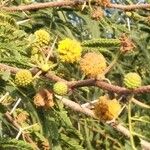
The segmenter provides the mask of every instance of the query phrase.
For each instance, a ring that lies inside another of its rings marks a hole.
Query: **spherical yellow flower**
[[[39,30],[38,30],[34,33],[35,35],[35,40],[37,44],[38,42],[38,45],[43,46],[43,44],[46,45],[48,45],[50,40],[50,36],[48,32],[42,29]]]
[[[34,33],[35,37],[35,39],[31,46],[32,46],[31,52],[32,56],[33,54],[37,54],[39,51],[39,49],[49,45],[50,40],[50,36],[48,32],[42,29],[38,30]]]
[[[20,70],[16,73],[15,78],[15,83],[19,86],[24,87],[28,85],[32,82],[33,78],[31,72],[28,70],[23,69],[21,70]]]
[[[100,119],[104,121],[109,121],[115,118],[117,118],[119,113],[121,109],[121,105],[119,103],[116,99],[111,100],[106,96],[101,96],[99,99],[99,100],[95,105],[94,111],[96,116]]]
[[[88,52],[90,53],[86,53],[83,58],[82,58],[80,62],[80,66],[81,70],[86,74],[84,75],[89,75],[91,77],[96,77],[98,75],[102,74],[106,68],[107,67],[106,60],[102,54],[93,52]]]
[[[73,63],[79,60],[81,56],[82,48],[80,44],[80,43],[75,40],[72,40],[68,38],[65,39],[59,42],[58,47],[58,55],[61,61],[64,62]]]

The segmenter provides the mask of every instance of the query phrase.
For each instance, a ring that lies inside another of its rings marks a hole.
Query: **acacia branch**
[[[68,99],[60,96],[55,96],[62,101],[64,105],[68,107],[77,112],[84,113],[84,114],[93,118],[97,119],[97,118],[92,110],[89,109],[80,105],[79,104]],[[129,138],[130,137],[130,133],[129,130],[122,125],[117,123],[118,122],[114,122],[116,123],[108,124],[115,129],[120,132],[124,135]],[[142,148],[148,150],[150,150],[150,143],[142,139],[140,139]]]
[[[112,8],[124,10],[130,10],[141,9],[145,9],[150,8],[150,4],[136,4],[126,5],[118,4],[114,4],[110,3],[112,4],[108,5],[108,8]]]
[[[52,2],[36,3],[31,4],[27,5],[14,6],[8,7],[2,7],[1,9],[5,10],[6,11],[21,11],[32,10],[36,10],[45,8],[56,7],[72,6],[79,4],[81,4],[86,0],[72,0],[70,1],[62,1]]]
[[[8,69],[11,73],[15,73],[20,70],[19,69],[19,68],[14,67],[10,66],[0,63],[0,70],[3,71],[7,71]]]
[[[122,87],[115,85],[113,85],[101,80],[91,79],[85,79],[87,80],[82,80],[70,82],[67,84],[72,88],[76,88],[86,86],[96,86],[102,88],[104,90],[105,90],[119,94],[131,94],[131,93],[135,94],[142,93],[140,94],[145,93],[150,93],[150,85],[144,86],[142,86],[133,90],[125,88],[126,87]]]
[[[7,111],[4,115],[8,122],[9,121],[19,132],[19,130],[21,127],[20,126],[15,119],[11,116],[9,112]],[[39,150],[39,149],[36,144],[35,144],[31,138],[28,133],[24,133],[25,140],[29,142],[31,145],[32,143],[32,146],[38,150]]]
[[[12,118],[12,117],[8,111],[4,114],[4,115],[9,122],[13,124],[12,125],[18,130],[20,129],[20,125],[18,124],[14,118]]]
[[[45,9],[43,8],[57,7],[72,6],[80,4],[82,5],[83,4],[86,2],[89,2],[89,0],[71,0],[69,1],[60,1],[40,3],[35,3],[27,5],[13,6],[7,7],[0,5],[0,7],[2,10],[9,11],[24,11],[28,10],[28,11],[32,10]],[[105,7],[110,8],[112,8],[124,10],[130,10],[141,9],[145,9],[150,8],[150,4],[134,4],[128,5],[116,4],[110,3],[110,4],[105,6]],[[102,6],[104,5],[100,3],[99,5],[103,5]]]
[[[58,81],[62,81],[67,83],[69,87],[73,89],[74,88],[76,88],[86,86],[95,86],[99,87],[104,90],[105,90],[119,94],[132,94],[130,93],[134,94],[145,93],[150,93],[150,85],[144,86],[142,86],[133,90],[125,88],[126,87],[122,87],[115,85],[110,84],[102,80],[97,80],[93,78],[92,79],[88,79],[76,81],[66,81],[66,80],[61,78],[56,75],[51,71],[47,72],[49,73],[43,74],[42,75],[51,80],[56,82]],[[13,67],[0,63],[0,70],[9,70],[10,72],[15,74],[15,73],[21,69],[14,67]],[[33,76],[34,75],[40,70],[36,68],[33,68],[29,70],[32,72]]]

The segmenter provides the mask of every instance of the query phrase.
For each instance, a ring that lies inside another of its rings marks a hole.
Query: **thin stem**
[[[23,132],[25,130],[27,130],[34,127],[34,126],[38,125],[36,122],[35,124],[22,128]]]
[[[117,62],[120,56],[120,52],[118,52],[115,57],[114,59],[109,65],[106,69],[103,74],[105,75],[106,74],[112,69]]]
[[[40,77],[38,76],[42,74],[42,71],[41,70],[37,72],[33,78],[34,79],[36,79],[38,77]]]
[[[150,124],[150,122],[149,121],[138,118],[132,117],[133,122],[134,121],[143,122],[141,123],[146,123]]]
[[[149,140],[149,139],[142,135],[135,132],[132,132],[132,134],[137,136],[143,139],[148,140]]]
[[[137,150],[136,149],[133,136],[132,133],[132,127],[131,116],[132,118],[131,113],[131,103],[132,103],[131,99],[132,99],[134,95],[133,95],[129,98],[128,109],[128,121],[129,125],[130,139],[131,145],[133,149],[133,150]]]
[[[132,98],[132,102],[141,107],[148,109],[150,109],[150,106],[141,102],[140,101],[135,99],[136,98]]]
[[[58,37],[57,35],[50,49],[46,58],[46,63],[47,63],[51,55],[53,50],[58,38]]]

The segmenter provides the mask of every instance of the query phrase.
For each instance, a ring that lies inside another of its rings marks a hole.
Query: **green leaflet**
[[[72,124],[69,117],[67,113],[67,111],[61,111],[60,110],[59,115],[61,119],[62,120],[64,121],[62,122],[69,126],[72,126]]]
[[[82,42],[82,46],[91,47],[106,47],[115,46],[119,46],[120,44],[120,40],[118,39],[111,39],[99,38],[99,39],[85,40],[86,41]]]
[[[34,150],[32,146],[29,144],[23,141],[14,139],[6,138],[0,138],[0,150],[11,150],[9,149],[17,150]]]
[[[0,17],[1,23],[0,21],[0,26],[6,23],[10,25],[12,27],[18,29],[18,26],[15,20],[16,19],[14,19],[10,16],[4,12],[0,12]]]
[[[77,140],[69,137],[64,134],[61,133],[61,139],[66,146],[71,150],[84,150],[84,149],[77,141]]]
[[[51,119],[49,119],[48,121],[49,125],[48,123],[49,127],[48,127],[51,138],[57,140],[59,135],[58,133],[58,129],[57,125],[55,121]]]

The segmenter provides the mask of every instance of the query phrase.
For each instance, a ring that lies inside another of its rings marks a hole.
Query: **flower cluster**
[[[32,45],[32,49],[31,53],[34,54],[38,53],[40,47],[41,48],[42,48],[49,45],[50,40],[50,36],[48,32],[42,29],[38,30],[34,33],[35,37],[35,40],[33,44]]]
[[[121,109],[121,106],[119,102],[115,99],[111,100],[106,96],[101,96],[99,99],[99,100],[95,105],[94,111],[96,116],[100,119],[104,121],[108,121],[118,117],[118,115]]]
[[[57,49],[59,59],[63,62],[72,63],[73,63],[79,60],[81,56],[82,48],[80,44],[80,43],[75,40],[72,40],[68,38],[65,39],[59,42],[58,47],[58,51]]]
[[[16,73],[15,78],[15,83],[19,86],[24,87],[28,85],[32,82],[33,78],[31,72],[28,70],[23,69],[21,70],[20,70]]]
[[[98,53],[98,54],[94,52],[88,52],[90,53],[86,53],[83,58],[82,58],[80,62],[80,66],[81,70],[86,74],[84,75],[89,75],[91,77],[96,77],[98,75],[102,74],[106,68],[107,67],[106,62],[106,60],[102,54]]]
[[[48,45],[50,40],[50,36],[48,32],[44,30],[40,29],[41,30],[38,30],[34,33],[36,38],[36,42],[40,43],[39,44],[40,46],[41,44],[41,46],[45,44],[46,45]]]

